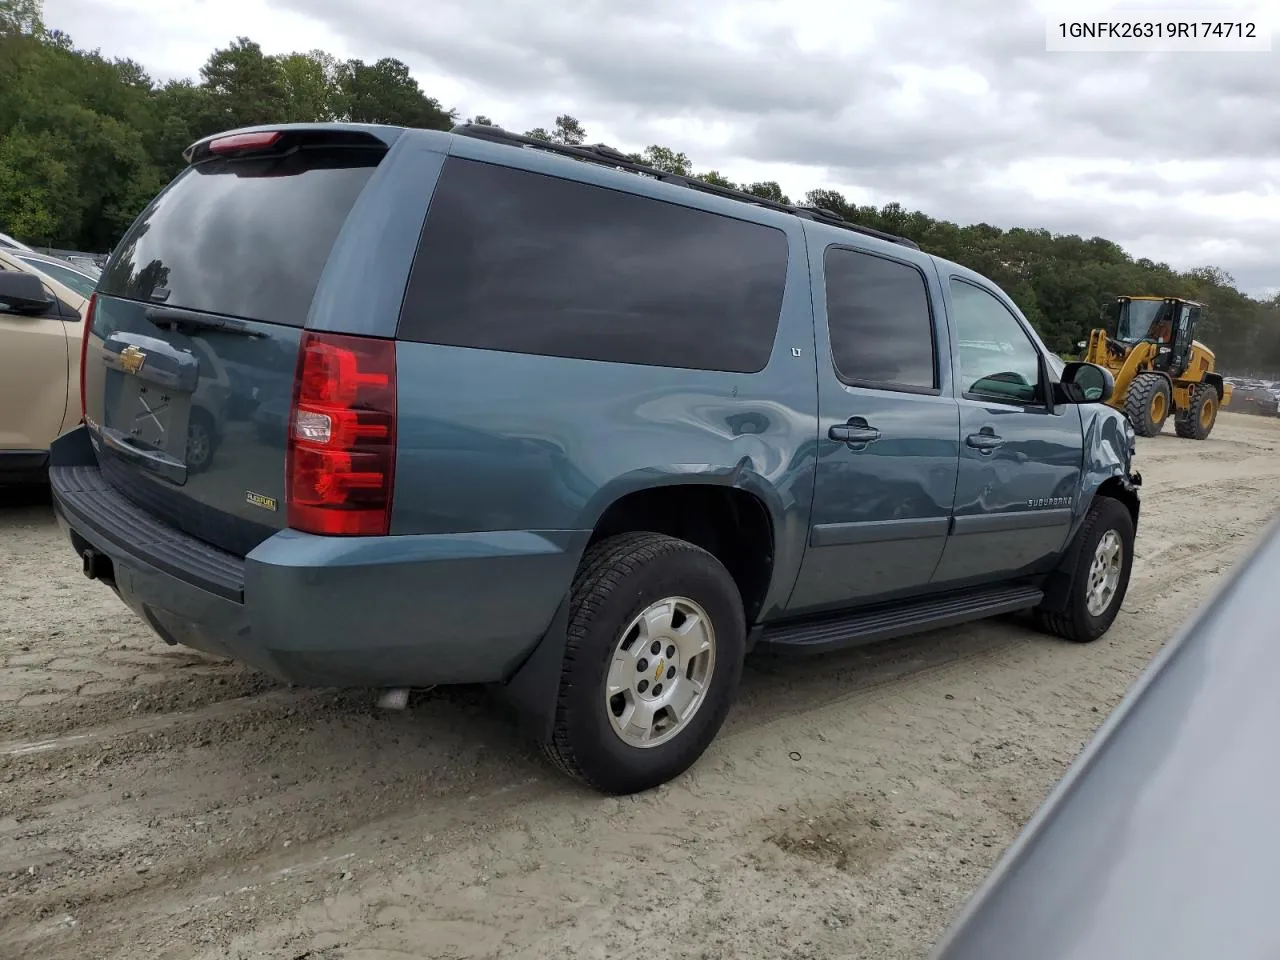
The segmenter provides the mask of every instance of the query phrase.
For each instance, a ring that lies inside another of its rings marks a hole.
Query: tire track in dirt
[[[962,637],[940,638],[933,634],[904,644],[887,644],[883,650],[870,649],[863,652],[829,658],[818,668],[824,672],[835,666],[836,672],[830,683],[837,691],[826,696],[809,696],[803,705],[787,712],[786,716],[801,714],[820,707],[857,696],[873,686],[891,683],[908,674],[923,676],[928,672],[955,667],[962,661],[987,659],[1011,643],[1025,642],[1027,635],[1015,627],[1003,625],[1002,636],[994,644],[986,637],[980,647],[967,647]],[[806,675],[814,666],[784,665],[762,680],[765,684],[774,686],[790,672],[799,674],[786,679],[798,684],[811,683],[814,678]],[[750,696],[754,684],[749,680],[746,685],[744,701],[734,715],[750,717],[742,723],[747,731],[775,719],[751,709]],[[726,730],[727,737],[734,735],[737,724],[731,723]],[[843,680],[857,674],[857,681],[846,686]],[[849,657],[857,661],[852,664],[838,662]],[[271,717],[266,717],[264,726],[270,728]],[[982,627],[969,629],[971,633],[983,631]],[[772,689],[773,696],[781,691]]]
[[[209,675],[154,684],[139,691],[120,691],[91,697],[92,707],[84,702],[62,711],[42,710],[35,725],[51,734],[64,734],[42,749],[51,750],[100,743],[141,729],[152,730],[188,723],[199,724],[219,716],[232,721],[237,710],[254,711],[283,703],[301,707],[327,692],[288,688],[262,675],[233,666],[240,676]],[[1013,635],[1004,632],[988,645],[969,649],[954,643],[954,631],[945,631],[817,658],[819,675],[834,673],[841,679],[883,668],[889,671],[884,682],[890,682],[906,670],[936,668],[959,658],[980,657],[1015,641]],[[1146,551],[1152,517],[1147,516],[1138,543],[1138,559],[1125,610],[1143,601],[1143,585],[1147,579],[1164,580],[1157,560],[1169,556],[1190,557],[1197,568],[1220,569],[1222,551],[1234,549],[1234,541],[1249,537],[1254,520],[1215,526],[1208,534],[1197,526],[1178,525],[1184,536]],[[1260,498],[1267,492],[1264,484],[1237,480],[1166,489],[1163,504],[1176,515],[1206,502],[1200,487],[1212,487],[1217,502],[1237,502],[1246,497]],[[801,682],[811,682],[807,669],[784,659],[752,658],[747,672],[777,682],[799,669]],[[176,671],[211,663],[198,654],[186,652],[171,665]],[[0,757],[28,752],[22,742],[0,743]],[[982,631],[986,624],[961,627],[961,631]],[[350,693],[346,699],[359,702],[364,695]],[[750,698],[752,683],[748,679],[744,696]],[[913,667],[896,668],[898,661],[910,662]],[[131,718],[111,723],[112,717]],[[0,734],[7,728],[0,722]]]
[[[1229,459],[1200,461],[1158,439],[1140,442],[1140,467],[1148,473],[1134,582],[1121,618],[1107,638],[1084,649],[1046,639],[1014,620],[982,624],[806,661],[752,661],[730,721],[704,761],[676,784],[640,798],[600,799],[559,780],[530,755],[514,726],[477,691],[434,692],[402,714],[378,713],[361,696],[273,689],[173,712],[138,719],[119,696],[91,715],[95,740],[0,760],[0,789],[22,797],[21,818],[0,816],[0,942],[43,956],[133,956],[144,944],[163,956],[293,956],[360,943],[362,956],[423,955],[556,957],[635,955],[621,931],[650,929],[652,908],[663,912],[676,947],[698,957],[705,948],[743,957],[842,955],[913,956],[1003,846],[1141,667],[1247,543],[1249,532],[1280,502],[1280,465],[1257,464],[1257,451],[1280,436],[1258,431]],[[640,904],[627,895],[627,869],[642,863],[669,892]]]

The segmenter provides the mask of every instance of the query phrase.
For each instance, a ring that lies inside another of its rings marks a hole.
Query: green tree
[[[109,250],[141,209],[184,166],[183,149],[205,136],[234,127],[263,123],[345,120],[450,130],[458,114],[427,95],[402,61],[391,58],[341,61],[322,50],[270,56],[245,36],[211,54],[197,79],[157,83],[139,63],[77,48],[69,35],[45,24],[39,0],[0,0],[0,230],[41,245],[99,251]],[[908,237],[929,252],[986,274],[1013,298],[1052,349],[1067,353],[1097,322],[1100,305],[1120,294],[1173,295],[1202,299],[1208,310],[1199,337],[1217,352],[1220,367],[1280,370],[1280,295],[1261,300],[1245,295],[1227,272],[1212,264],[1186,270],[1132,255],[1107,238],[1057,234],[1031,225],[1005,229],[982,223],[961,226],[897,204],[863,205],[827,187],[806,192],[803,204],[823,208],[851,222]],[[660,172],[690,176],[694,167],[686,153],[652,144],[629,158]],[[529,134],[557,144],[584,144],[588,133],[574,116],[561,113],[549,128],[536,127]],[[697,176],[707,183],[736,188],[776,202],[790,202],[776,181],[737,185],[713,168]],[[471,122],[492,125],[490,118],[478,114]],[[152,271],[158,281],[164,265],[157,263]]]
[[[216,118],[211,94],[207,88],[185,80],[167,82],[163,87],[153,91],[150,98],[152,115],[151,132],[146,144],[152,163],[159,169],[166,180],[175,175],[185,164],[182,154],[184,150],[202,137],[218,132],[223,128]]]
[[[40,0],[0,0],[0,34],[21,34],[40,35],[45,33],[41,15],[42,11]]]
[[[58,157],[67,145],[48,131],[33,135],[21,124],[0,139],[0,230],[37,242],[51,242],[53,238],[73,235],[79,225],[79,213],[75,208],[76,185],[73,173]]]
[[[556,117],[555,126],[551,134],[551,141],[565,145],[582,145],[586,139],[586,132],[579,120],[569,115],[565,114]]]
[[[791,204],[790,200],[776,181],[761,181],[742,186],[745,191],[761,198],[784,204]]]
[[[449,130],[456,124],[457,111],[444,109],[437,100],[426,96],[403,62],[393,58],[383,58],[370,65],[356,59],[348,61],[337,70],[338,85],[341,92],[342,116],[348,121],[408,126],[426,129]]]
[[[730,180],[715,170],[711,170],[701,174],[696,175],[696,179],[698,179],[713,185],[736,190],[741,189],[739,185]]]
[[[685,176],[690,176],[692,164],[686,154],[658,145],[650,145],[639,157],[640,161],[662,172]]]
[[[845,219],[854,220],[852,209],[842,194],[837,191],[826,189],[814,189],[807,193],[805,199],[805,205],[829,211]]]
[[[265,55],[259,45],[245,37],[240,37],[227,48],[216,50],[200,70],[204,88],[208,91],[212,116],[223,130],[284,120],[288,107],[285,78],[278,60]]]
[[[334,121],[345,113],[341,86],[339,80],[341,64],[337,58],[321,50],[313,50],[306,53],[293,53],[276,57],[278,65],[284,101],[284,115],[280,118],[290,122]]]
[[[528,131],[524,135],[529,138],[562,145],[580,145],[584,143],[586,138],[586,132],[581,123],[571,115],[564,114],[557,117],[551,131],[541,126]]]

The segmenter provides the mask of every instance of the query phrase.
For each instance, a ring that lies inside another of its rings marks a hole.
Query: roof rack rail
[[[712,184],[694,177],[669,173],[636,161],[614,148],[604,144],[586,145],[564,145],[520,135],[492,125],[464,123],[452,128],[451,133],[502,144],[535,149],[624,170],[699,191],[791,214],[795,216],[874,237],[918,250],[920,245],[910,239],[848,221],[833,211],[821,207],[786,204],[739,190]]]

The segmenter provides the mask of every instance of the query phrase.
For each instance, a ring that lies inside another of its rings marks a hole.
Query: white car
[[[12,237],[4,233],[0,233],[0,248],[29,252],[34,252],[31,248]]]
[[[53,277],[86,298],[92,295],[97,284],[98,274],[91,273],[64,259],[31,251],[13,250],[10,255],[44,274]]]

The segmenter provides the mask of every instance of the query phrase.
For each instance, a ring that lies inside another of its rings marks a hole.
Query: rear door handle
[[[967,445],[984,453],[988,453],[1003,445],[1004,440],[988,428],[976,434],[969,435],[966,439]]]
[[[880,431],[876,428],[870,426],[863,417],[852,417],[846,424],[834,424],[829,428],[828,435],[831,440],[851,444],[864,444],[876,441],[880,438]]]
[[[188,471],[185,463],[177,461],[162,452],[147,450],[132,443],[129,437],[121,431],[103,426],[99,433],[103,441],[113,452],[141,467],[159,475],[179,485],[186,483]]]

